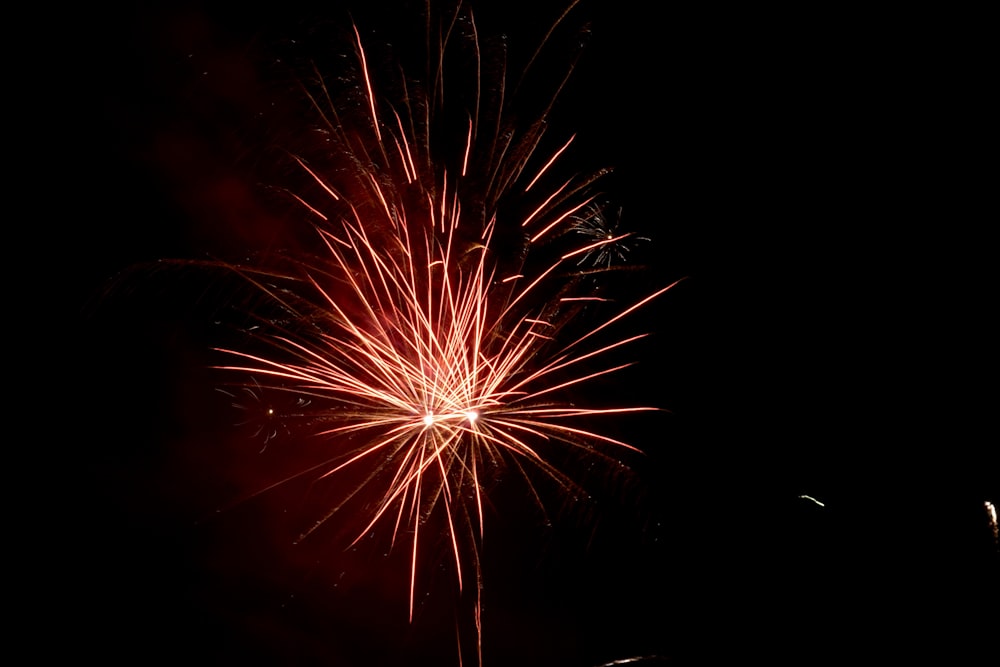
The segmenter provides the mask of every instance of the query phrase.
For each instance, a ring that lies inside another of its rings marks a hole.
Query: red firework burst
[[[608,339],[615,325],[673,287],[663,287],[592,325],[581,325],[585,310],[598,299],[579,263],[622,241],[621,234],[572,234],[597,207],[591,186],[604,172],[560,179],[555,172],[575,140],[571,137],[543,149],[549,103],[536,122],[519,131],[506,123],[503,81],[486,95],[480,92],[480,44],[471,14],[456,13],[444,27],[438,53],[443,61],[448,35],[462,40],[472,57],[476,92],[460,115],[445,106],[441,68],[424,83],[407,80],[396,99],[383,98],[359,33],[354,31],[358,78],[346,96],[334,94],[319,75],[304,87],[318,121],[307,143],[290,157],[306,184],[287,193],[314,228],[318,251],[288,258],[292,269],[265,275],[258,266],[237,269],[262,289],[278,313],[260,311],[254,338],[267,344],[253,350],[231,346],[220,350],[235,360],[219,368],[251,376],[241,395],[256,401],[261,390],[288,392],[309,409],[299,415],[315,437],[329,443],[331,455],[321,463],[267,488],[304,476],[331,481],[348,468],[364,468],[363,481],[302,534],[304,538],[331,519],[356,494],[376,498],[354,541],[381,524],[391,531],[392,543],[407,542],[410,565],[409,607],[411,620],[428,519],[441,518],[459,587],[474,590],[477,634],[481,632],[479,619],[485,495],[498,468],[521,474],[539,503],[534,484],[539,475],[566,490],[579,486],[544,454],[555,444],[581,454],[617,459],[618,451],[636,448],[587,426],[591,417],[650,411],[653,407],[579,407],[570,401],[575,388],[628,366],[611,360],[614,352],[644,337],[642,333]],[[279,430],[268,425],[265,435],[271,440]]]

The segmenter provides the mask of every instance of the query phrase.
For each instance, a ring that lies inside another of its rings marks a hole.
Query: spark
[[[988,500],[984,502],[984,508],[986,512],[994,543],[994,547],[1000,544],[1000,529],[998,529],[997,514],[996,508],[994,504]]]
[[[825,507],[824,503],[811,496],[807,495],[800,495],[796,497],[810,501],[820,507]]]
[[[595,667],[613,667],[619,665],[633,664],[643,662],[648,662],[651,660],[659,660],[661,656],[652,655],[647,656],[640,656],[618,659],[596,665]]]
[[[658,410],[653,406],[581,407],[560,396],[633,365],[614,358],[644,334],[608,338],[621,321],[670,290],[675,282],[623,307],[589,294],[577,268],[578,256],[620,257],[621,234],[588,235],[585,246],[553,253],[535,252],[558,229],[580,224],[579,212],[596,206],[586,189],[595,176],[555,176],[575,137],[550,152],[543,148],[544,121],[522,132],[488,131],[477,100],[451,159],[438,150],[430,117],[437,95],[416,102],[409,96],[393,105],[380,99],[378,82],[356,26],[354,47],[360,69],[358,87],[364,101],[350,114],[337,106],[321,77],[318,94],[306,93],[335,149],[306,147],[291,157],[306,186],[288,197],[313,226],[320,252],[291,259],[286,286],[257,283],[287,317],[275,322],[264,316],[252,340],[265,342],[264,348],[218,347],[229,360],[218,369],[250,376],[256,401],[260,382],[308,401],[311,435],[330,444],[329,459],[260,490],[260,494],[305,475],[329,481],[346,469],[367,465],[374,471],[349,496],[375,492],[378,498],[355,537],[355,543],[381,524],[391,530],[392,544],[409,541],[409,619],[413,618],[428,517],[441,517],[459,592],[472,580],[478,653],[481,661],[481,554],[487,493],[498,468],[518,471],[539,503],[538,479],[572,492],[580,486],[545,455],[554,445],[611,462],[638,448],[585,425],[583,420]],[[511,231],[524,237],[522,252],[505,255],[498,237]],[[586,308],[615,309],[595,326],[583,326]],[[306,538],[338,513],[339,503],[301,535]],[[511,214],[507,202],[524,200],[523,213]],[[479,56],[478,38],[470,17],[473,54]],[[240,267],[240,273],[252,279],[257,269]],[[505,118],[497,111],[496,129]]]

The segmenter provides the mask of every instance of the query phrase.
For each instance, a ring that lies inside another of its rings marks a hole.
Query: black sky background
[[[635,289],[686,279],[631,325],[653,333],[634,372],[608,391],[665,406],[670,412],[626,426],[649,454],[634,464],[635,478],[595,478],[596,507],[571,509],[549,529],[533,513],[514,510],[487,526],[484,612],[486,665],[595,666],[634,656],[656,656],[649,664],[719,664],[747,660],[803,665],[933,654],[951,664],[986,664],[998,588],[998,557],[982,503],[1000,501],[996,393],[996,111],[979,16],[873,13],[843,7],[652,9],[630,1],[581,3],[568,23],[591,23],[590,41],[552,120],[556,134],[578,133],[582,153],[616,169],[607,186],[629,223],[652,239],[640,252],[649,267]],[[202,521],[254,480],[256,448],[241,450],[223,432],[207,365],[213,330],[189,277],[176,287],[159,273],[147,289],[107,290],[134,265],[163,258],[200,258],[273,241],[269,218],[255,207],[249,182],[259,133],[273,130],[274,55],[319,24],[346,25],[347,9],[372,40],[407,28],[415,7],[405,3],[302,2],[231,11],[201,3],[84,10],[37,23],[54,27],[32,41],[28,129],[41,139],[30,152],[29,257],[42,268],[29,274],[29,347],[42,363],[31,362],[29,464],[18,466],[33,589],[25,618],[47,638],[33,650],[121,664],[363,665],[455,665],[450,581],[440,576],[422,613],[410,627],[394,559],[372,568],[362,555],[342,557],[330,572],[322,547],[290,547],[296,488]],[[505,33],[523,52],[559,12],[560,3],[474,4],[481,34]]]

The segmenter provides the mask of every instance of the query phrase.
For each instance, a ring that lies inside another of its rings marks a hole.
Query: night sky
[[[635,248],[638,270],[623,289],[638,294],[685,279],[627,325],[652,335],[631,351],[637,366],[593,389],[594,399],[639,401],[665,410],[614,426],[645,452],[622,472],[572,468],[594,493],[589,503],[554,498],[549,522],[524,501],[520,487],[498,488],[484,546],[484,665],[594,667],[641,656],[634,664],[827,664],[934,656],[948,664],[987,664],[986,647],[995,647],[1000,558],[983,503],[1000,503],[997,402],[996,117],[979,16],[877,15],[842,8],[651,10],[642,2],[583,0],[563,27],[589,26],[587,45],[550,121],[553,137],[576,134],[581,169],[616,168],[602,186],[623,212],[622,224],[651,239]],[[25,616],[46,634],[35,650],[110,664],[319,665],[457,665],[455,597],[449,572],[428,566],[415,621],[407,623],[407,555],[374,543],[346,553],[324,538],[292,544],[316,496],[298,482],[234,506],[296,463],[298,454],[242,441],[210,370],[220,321],[231,316],[225,290],[196,270],[177,272],[158,260],[235,257],[278,247],[287,239],[260,190],[275,149],[297,131],[284,63],[307,52],[331,68],[351,45],[319,42],[357,22],[364,40],[419,44],[421,2],[288,2],[234,13],[196,2],[77,12],[57,20],[24,50],[36,94],[22,95],[36,147],[28,152],[27,245],[9,250],[38,262],[22,319],[33,361],[28,383],[27,463],[17,468],[31,575],[38,583]],[[507,34],[513,63],[524,62],[564,2],[473,3],[481,38]],[[572,56],[571,28],[554,39],[541,71],[560,73],[559,47]],[[459,606],[460,635],[469,641],[468,608]]]

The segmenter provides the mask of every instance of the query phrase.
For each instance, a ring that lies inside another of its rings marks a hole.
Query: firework
[[[579,266],[588,265],[610,269],[615,266],[626,265],[637,242],[650,241],[647,237],[638,236],[620,229],[622,211],[620,207],[614,216],[609,216],[605,207],[594,205],[583,215],[574,218],[573,231],[585,238],[595,241],[578,261]]]
[[[657,409],[650,406],[578,406],[573,399],[582,387],[630,365],[618,360],[619,352],[645,335],[616,332],[622,320],[671,289],[667,285],[624,307],[594,295],[592,267],[610,270],[626,260],[627,238],[605,215],[592,186],[605,172],[562,176],[574,137],[548,142],[546,118],[552,102],[524,129],[508,123],[505,76],[493,86],[482,86],[480,43],[472,15],[459,10],[442,24],[436,62],[424,79],[381,81],[357,29],[352,33],[356,64],[346,90],[336,90],[316,71],[302,85],[317,122],[287,160],[302,183],[283,191],[295,210],[311,221],[313,250],[285,254],[280,268],[233,267],[261,290],[268,302],[257,310],[248,345],[219,348],[230,359],[218,368],[248,378],[225,390],[264,444],[291,434],[289,422],[330,448],[325,460],[260,492],[307,475],[317,484],[337,480],[346,470],[363,470],[360,480],[301,534],[304,539],[325,525],[357,497],[372,499],[354,541],[380,527],[409,554],[409,616],[412,621],[420,567],[428,562],[424,545],[443,535],[459,589],[472,591],[477,636],[481,636],[479,556],[485,532],[487,495],[499,469],[522,477],[536,502],[543,503],[535,485],[543,479],[570,493],[580,486],[546,455],[554,448],[613,461],[635,447],[589,426],[593,417],[613,417]],[[451,39],[457,40],[476,92],[456,103],[444,94],[443,64]],[[277,416],[263,394],[286,395],[295,408]]]

